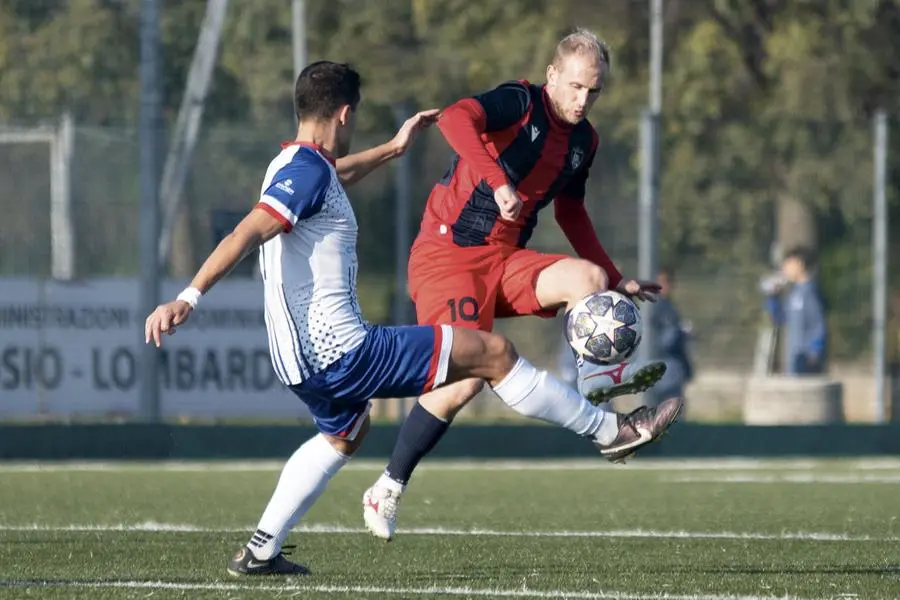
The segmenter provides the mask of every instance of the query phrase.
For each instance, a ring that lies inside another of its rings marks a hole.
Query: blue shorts
[[[312,377],[290,388],[309,408],[321,433],[353,440],[369,412],[369,399],[418,396],[446,382],[452,339],[452,327],[445,325],[433,326],[371,327],[360,345]]]

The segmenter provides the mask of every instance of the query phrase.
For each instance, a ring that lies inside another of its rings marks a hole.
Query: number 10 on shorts
[[[477,321],[479,316],[478,304],[475,298],[467,296],[457,299],[451,299],[447,301],[450,312],[451,322],[455,322],[459,320],[470,322]]]

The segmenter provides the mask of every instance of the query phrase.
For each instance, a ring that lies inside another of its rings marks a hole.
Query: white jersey
[[[356,251],[358,226],[351,205],[332,163],[314,146],[302,144],[285,144],[280,154],[271,162],[262,185],[258,207],[265,210],[282,222],[286,231],[262,245],[259,260],[264,286],[266,323],[273,366],[279,379],[286,385],[296,385],[322,370],[362,343],[368,329],[359,309],[356,288],[358,261]]]

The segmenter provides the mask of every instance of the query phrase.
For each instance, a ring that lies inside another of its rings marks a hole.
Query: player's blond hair
[[[556,48],[553,64],[558,67],[564,58],[575,54],[585,56],[594,56],[600,64],[605,65],[608,72],[611,66],[608,45],[593,32],[587,29],[579,27],[559,41]]]

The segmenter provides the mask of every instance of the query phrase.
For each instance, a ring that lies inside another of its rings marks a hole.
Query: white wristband
[[[176,299],[188,303],[192,309],[196,307],[202,294],[199,290],[193,287],[188,287],[179,294]]]

